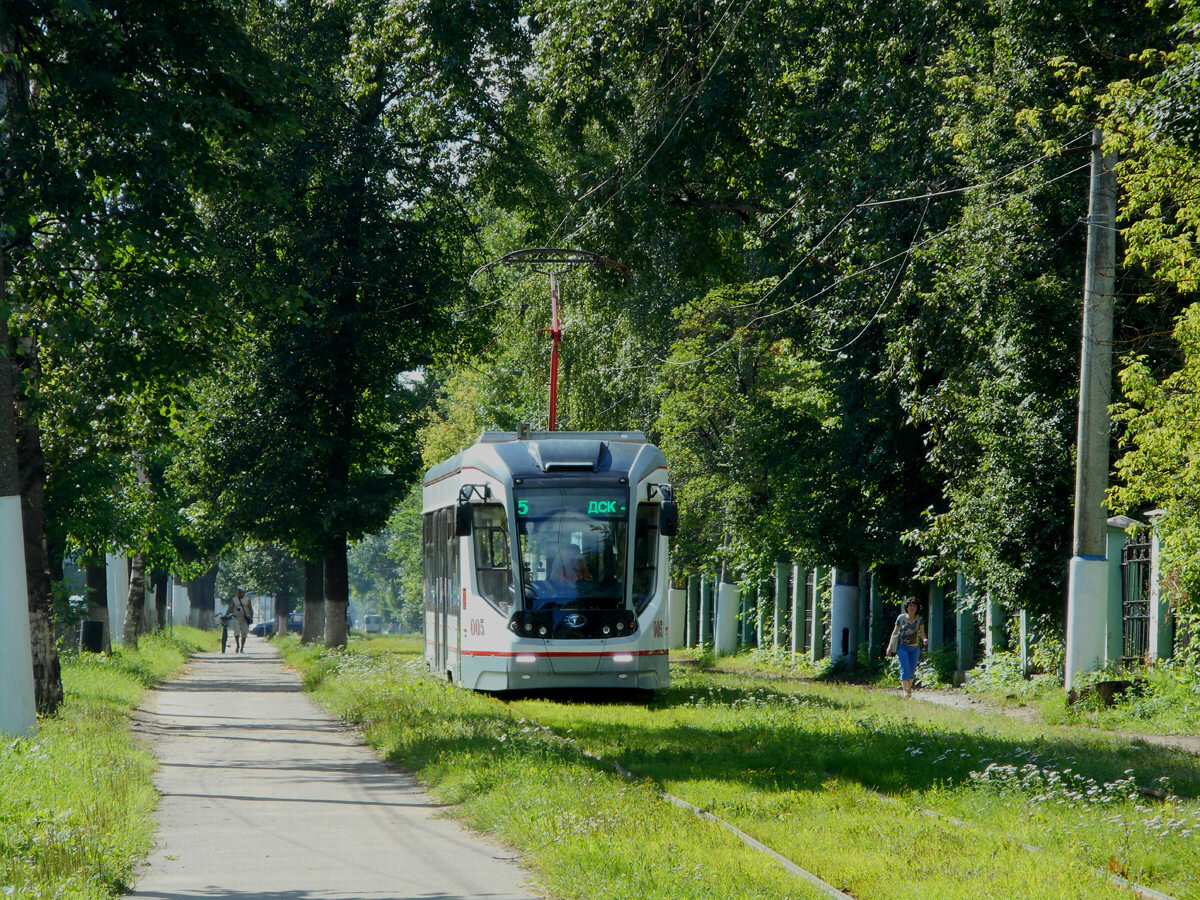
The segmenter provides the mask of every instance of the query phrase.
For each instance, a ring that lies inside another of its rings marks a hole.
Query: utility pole
[[[1117,184],[1115,174],[1116,154],[1102,155],[1102,131],[1096,128],[1093,132],[1081,352],[1073,554],[1070,563],[1068,583],[1065,688],[1071,690],[1076,674],[1098,669],[1105,657],[1108,570],[1106,558],[1107,516],[1105,497],[1108,485],[1111,422],[1109,412],[1112,384],[1113,293],[1115,266]]]
[[[574,268],[585,265],[604,268],[619,274],[628,286],[632,276],[627,266],[589,251],[560,248],[532,248],[511,252],[476,269],[471,278],[472,282],[478,275],[498,265],[527,267],[536,273],[548,276],[550,281],[551,303],[551,327],[542,331],[550,334],[552,343],[549,385],[548,430],[552,432],[557,430],[557,411],[559,348],[563,330],[559,314],[560,308],[559,277]]]

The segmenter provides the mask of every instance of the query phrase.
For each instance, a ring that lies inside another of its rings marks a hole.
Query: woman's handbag
[[[899,636],[897,632],[893,631],[888,643],[886,653],[887,656],[893,656],[897,653]]]

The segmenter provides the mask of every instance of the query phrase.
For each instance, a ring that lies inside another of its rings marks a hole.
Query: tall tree
[[[221,384],[208,394],[215,404],[202,407],[196,429],[194,481],[209,487],[200,516],[230,523],[235,530],[284,543],[301,557],[324,564],[326,645],[344,646],[348,595],[346,542],[381,529],[418,467],[414,439],[421,399],[421,380],[406,377],[456,340],[449,307],[463,278],[460,249],[469,227],[458,198],[462,180],[478,160],[477,144],[491,133],[486,117],[490,86],[507,77],[521,42],[515,10],[504,3],[481,4],[453,17],[436,8],[370,0],[344,0],[332,3],[260,4],[257,36],[295,76],[287,99],[300,122],[270,146],[268,168],[279,192],[272,205],[230,203],[215,212],[229,242],[224,285],[252,284],[265,295],[287,299],[290,313],[259,322],[234,351],[223,377],[237,382],[232,397]]]
[[[3,233],[10,266],[11,329],[23,378],[18,382],[24,499],[34,531],[44,531],[43,490],[55,471],[45,463],[46,433],[63,371],[100,361],[79,356],[76,339],[98,322],[113,324],[102,369],[107,379],[91,385],[89,407],[156,409],[180,378],[179,355],[171,352],[168,343],[203,321],[209,334],[219,307],[203,302],[203,281],[194,277],[200,231],[195,213],[195,199],[238,168],[266,95],[258,87],[267,72],[241,36],[237,21],[219,0],[202,0],[171,6],[128,0],[97,7],[46,0],[6,6],[6,21],[25,88],[9,99],[22,113],[5,121],[12,128]],[[50,571],[45,534],[27,534],[30,599],[39,706],[50,711],[62,698],[49,619]],[[142,437],[137,415],[128,429]]]

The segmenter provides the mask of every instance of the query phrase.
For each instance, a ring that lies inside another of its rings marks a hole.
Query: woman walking
[[[897,642],[896,650],[901,670],[901,683],[905,697],[911,697],[921,645],[928,645],[923,619],[919,614],[919,603],[915,597],[909,597],[904,602],[904,610],[897,618],[893,634]]]

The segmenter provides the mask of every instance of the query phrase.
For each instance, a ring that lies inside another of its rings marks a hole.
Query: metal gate
[[[1122,660],[1125,665],[1144,663],[1148,650],[1151,572],[1150,563],[1151,533],[1149,529],[1142,529],[1128,537],[1122,551],[1122,589],[1123,643]]]

